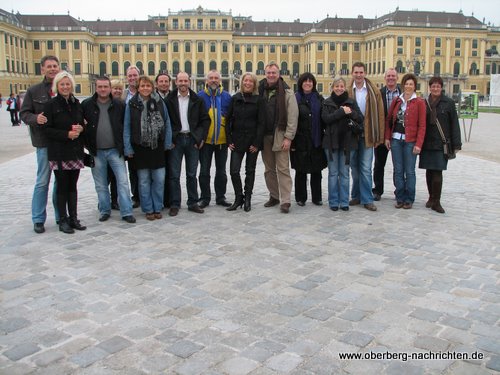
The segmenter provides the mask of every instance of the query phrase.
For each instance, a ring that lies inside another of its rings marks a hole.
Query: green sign
[[[478,119],[478,99],[479,93],[476,91],[461,91],[460,96],[460,100],[459,104],[458,111],[459,118],[464,119]]]

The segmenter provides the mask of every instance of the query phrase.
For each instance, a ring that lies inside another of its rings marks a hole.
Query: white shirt
[[[353,83],[353,89],[355,93],[356,99],[356,101],[363,115],[364,116],[365,116],[366,110],[366,104],[367,90],[366,81],[363,81],[363,87],[360,89],[357,88],[355,83]]]
[[[181,125],[182,126],[181,133],[189,133],[190,129],[188,119],[188,110],[190,95],[189,90],[187,96],[182,96],[178,91],[178,93],[177,99],[178,97],[179,110]]]

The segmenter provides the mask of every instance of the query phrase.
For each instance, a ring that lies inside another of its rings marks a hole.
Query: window
[[[265,74],[264,67],[264,63],[263,61],[259,61],[257,67],[257,75],[263,75]]]
[[[261,44],[259,44],[258,47],[258,53],[263,53],[264,51],[264,46]]]
[[[173,75],[177,75],[178,74],[180,70],[180,66],[178,61],[174,61],[173,63],[172,70]]]
[[[124,64],[124,70],[122,71],[127,72],[127,70],[131,65],[132,64],[128,61],[125,61]]]
[[[154,49],[154,44],[148,44],[148,51],[149,53],[153,53],[155,48]]]
[[[322,93],[323,91],[323,83],[318,83],[318,85],[317,89],[319,93]]]
[[[187,31],[188,30],[191,28],[190,19],[185,19],[184,23],[184,27]]]
[[[234,64],[234,69],[233,69],[235,74],[241,74],[241,65],[239,61],[235,61]]]
[[[251,61],[247,61],[245,67],[246,68],[245,72],[252,72],[253,70],[252,62]]]
[[[102,76],[106,75],[107,71],[106,73],[106,62],[102,61],[99,64],[99,75]]]
[[[34,40],[36,41],[33,41],[33,47],[35,50],[39,50],[40,48],[40,42],[38,40]]]
[[[222,45],[222,51],[223,53],[227,53],[228,51],[228,44],[227,42],[223,42]]]
[[[75,62],[74,65],[74,74],[77,75],[81,75],[81,63],[79,62]]]
[[[441,54],[440,50],[435,50],[435,54],[436,56],[440,56]]]
[[[317,45],[317,50],[319,51],[323,51],[323,42],[318,42]]]
[[[420,48],[416,48],[415,51],[415,55],[420,55],[421,53],[421,49]]]
[[[178,42],[173,42],[173,52],[179,52],[179,47]]]
[[[190,61],[186,61],[185,64],[185,69],[184,69],[186,73],[188,73],[190,76],[192,73],[192,65]]]
[[[441,38],[437,37],[436,39],[435,37],[435,47],[437,48],[441,48]]]
[[[140,44],[136,44],[136,51],[137,53],[141,53],[142,51],[142,45]]]
[[[75,93],[77,94],[81,94],[81,84],[76,84],[75,87]]]
[[[478,51],[477,50],[473,50],[472,53],[472,55],[473,57],[477,57],[478,55]]]
[[[67,44],[66,40],[62,40],[61,42],[60,40],[60,46],[62,50],[66,50],[67,48]]]
[[[403,38],[402,36],[398,36],[397,39],[397,46],[403,46]]]
[[[403,48],[397,48],[397,54],[403,54]]]
[[[293,48],[293,52],[294,54],[298,54],[299,52],[299,45],[294,45]]]
[[[284,60],[281,64],[280,74],[283,75],[289,75],[288,66],[287,62],[285,61]]]
[[[400,60],[398,60],[396,66],[396,71],[399,73],[404,73],[404,71],[403,62]]]
[[[160,44],[160,52],[162,53],[166,53],[167,49],[166,44]]]
[[[79,50],[80,48],[80,41],[76,40],[72,43],[74,44],[74,48],[75,50]]]
[[[240,45],[238,44],[236,44],[234,45],[235,53],[239,53],[240,51]]]
[[[299,72],[299,64],[298,62],[294,62],[292,66],[292,72],[293,76],[297,76],[298,78]]]
[[[197,28],[198,30],[202,30],[203,28],[203,19],[197,19]]]
[[[68,63],[66,62],[61,62],[61,70],[66,71],[68,70]]]
[[[329,46],[330,51],[335,51],[336,48],[335,43],[336,42],[331,42],[330,41]]]
[[[210,19],[210,29],[213,30],[216,28],[216,20],[214,19]]]
[[[99,44],[99,52],[101,53],[105,53],[106,48],[105,45],[106,44]]]
[[[185,44],[184,49],[186,53],[192,52],[191,51],[190,45],[191,46],[190,42],[185,42]]]
[[[167,62],[165,61],[161,61],[160,64],[160,71],[165,72],[167,71]]]
[[[477,85],[471,85],[471,90],[477,90]]]
[[[203,77],[205,73],[204,72],[204,65],[203,61],[198,61],[197,66],[197,74],[199,77]]]
[[[200,54],[201,53],[204,51],[204,43],[202,42],[198,42],[197,45],[197,50]],[[186,50],[186,52],[190,52],[188,51]]]
[[[461,48],[461,39],[457,39],[459,38],[455,39],[455,48]]]
[[[470,75],[479,75],[479,72],[477,68],[477,64],[476,63],[472,63],[471,66],[470,71]]]
[[[112,53],[117,53],[117,44],[112,44]]]
[[[210,51],[211,53],[215,53],[216,51],[216,44],[215,42],[211,42],[210,45]]]
[[[330,63],[329,66],[329,72],[333,74],[335,74],[335,72],[336,64],[334,63]]]
[[[47,49],[52,50],[53,50],[53,42],[54,41],[50,40],[48,41],[47,42]]]
[[[223,62],[222,60],[221,69],[221,74],[224,75],[228,75],[229,71],[228,66],[228,62],[224,60]]]
[[[287,45],[282,45],[281,48],[281,52],[283,53],[287,53],[287,49],[288,51]]]
[[[460,50],[455,50],[455,54],[453,55],[457,56],[460,56]]]
[[[155,75],[155,63],[153,61],[149,61],[148,64],[148,75],[152,76]]]
[[[161,30],[162,28],[164,31],[166,26],[164,22],[160,22],[159,27],[160,25]]]
[[[355,52],[359,52],[360,50],[360,44],[359,42],[355,42],[354,45],[354,50]]]
[[[440,62],[438,61],[437,60],[434,64],[434,75],[438,76],[439,74],[440,76]]]
[[[118,76],[119,74],[119,70],[118,63],[117,61],[113,61],[112,64],[112,76]]]
[[[348,50],[348,43],[346,42],[342,42],[342,51],[344,51],[344,52]]]
[[[322,75],[323,73],[323,63],[317,63],[317,73],[318,75]]]
[[[477,39],[473,39],[472,42],[472,47],[473,49],[477,49],[478,47],[478,41]]]
[[[276,46],[273,44],[271,44],[270,47],[270,53],[275,53],[276,51]]]
[[[172,27],[175,31],[176,30],[179,28],[179,23],[177,18],[176,18],[172,20]]]
[[[6,64],[7,72],[10,72],[10,60],[8,59],[6,59]]]
[[[217,65],[216,61],[212,60],[211,60],[209,64],[209,70],[215,70],[217,69]]]
[[[136,66],[139,70],[140,74],[143,74],[144,70],[143,69],[143,63],[141,61],[137,61],[135,65],[136,65]]]
[[[416,37],[415,40],[415,46],[417,47],[421,47],[421,37]]]
[[[485,68],[485,73],[486,75],[490,75],[490,73],[491,67],[488,63]]]
[[[224,30],[228,29],[228,23],[227,19],[223,19],[222,22],[222,29]]]
[[[247,53],[251,53],[252,52],[252,48],[251,44],[247,44],[246,47],[246,51]]]
[[[460,73],[460,64],[459,62],[455,62],[453,69],[453,73],[454,77],[458,77]]]

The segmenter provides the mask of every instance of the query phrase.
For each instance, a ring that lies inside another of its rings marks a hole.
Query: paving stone
[[[180,340],[170,346],[166,348],[167,351],[182,358],[187,358],[197,352],[204,348],[204,346],[195,343],[187,340]]]
[[[224,362],[219,366],[224,374],[239,375],[244,375],[248,374],[255,369],[261,365],[257,362],[243,357],[236,357],[228,360]]]
[[[39,355],[34,356],[32,360],[38,366],[42,367],[46,367],[52,363],[56,362],[64,358],[65,358],[65,354],[62,352],[58,350],[51,350],[43,352]]]
[[[435,337],[429,336],[420,336],[415,339],[415,347],[427,350],[436,351],[445,351],[447,350],[449,346],[449,342]]]
[[[7,334],[16,331],[20,329],[25,328],[31,325],[31,323],[29,320],[19,317],[17,318],[11,318],[3,320],[0,320],[0,333],[3,334]]]
[[[452,316],[445,316],[441,321],[441,323],[458,329],[467,330],[471,327],[471,321],[466,319]]]
[[[361,320],[365,318],[367,314],[364,311],[352,309],[349,309],[342,314],[341,313],[340,318],[351,321],[356,322]]]
[[[478,339],[477,344],[476,344],[478,348],[496,354],[500,354],[500,341],[485,337],[482,337]]]
[[[500,356],[493,356],[486,364],[486,368],[491,369],[495,371],[500,372]]]
[[[266,361],[266,366],[276,371],[283,372],[283,373],[292,371],[294,369],[302,362],[302,358],[296,354],[290,353],[282,353],[272,357]]]
[[[100,343],[96,347],[101,349],[109,353],[109,354],[113,354],[122,350],[132,345],[132,342],[124,338],[119,336],[115,336],[110,339]]]
[[[322,321],[326,321],[327,320],[335,314],[333,311],[325,309],[313,309],[304,313],[305,316]]]
[[[36,344],[30,343],[24,343],[14,347],[3,352],[3,355],[13,361],[17,361],[27,356],[29,356],[41,350]]]
[[[102,359],[109,355],[109,353],[99,348],[95,347],[91,347],[85,349],[80,352],[73,355],[69,358],[70,361],[81,367],[85,368]]]
[[[370,335],[360,332],[355,331],[351,331],[341,336],[339,340],[348,344],[353,345],[360,347],[364,347],[370,343],[373,339],[374,337]]]
[[[23,280],[11,280],[6,282],[0,283],[0,288],[6,290],[11,290],[22,287],[22,286],[26,285],[26,282]]]
[[[417,308],[409,315],[417,319],[435,322],[439,320],[442,314],[439,312],[428,309],[420,308]]]

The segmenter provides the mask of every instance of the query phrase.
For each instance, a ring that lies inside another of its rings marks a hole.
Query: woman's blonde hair
[[[339,76],[335,76],[332,83],[332,90],[335,85],[335,84],[339,82],[343,82],[345,87],[347,86],[346,80],[343,77]]]
[[[115,79],[110,81],[111,83],[111,88],[120,87],[123,89],[124,89],[124,84],[121,80]]]
[[[67,78],[70,80],[72,88],[71,93],[73,93],[75,89],[75,83],[74,79],[72,75],[66,71],[63,70],[58,73],[54,78],[52,85],[52,92],[54,93],[58,93],[57,88],[58,83],[62,80],[62,79]]]
[[[243,81],[245,77],[250,76],[251,80],[252,79],[254,86],[252,94],[255,95],[259,94],[258,93],[258,81],[257,77],[254,73],[248,72],[247,72],[243,74],[240,80],[240,91],[243,95],[244,94],[243,87]]]

